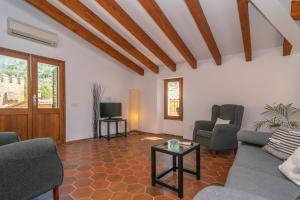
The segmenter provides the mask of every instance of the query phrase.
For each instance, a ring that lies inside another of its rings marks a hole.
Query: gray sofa
[[[0,200],[30,200],[50,190],[55,189],[56,192],[55,199],[58,199],[58,186],[62,184],[63,178],[63,167],[60,159],[57,153],[56,146],[54,142],[51,139],[45,138],[29,140],[20,142],[16,133],[11,132],[0,133]]]
[[[263,151],[261,147],[267,143],[268,139],[271,135],[271,133],[246,131],[240,131],[238,134],[238,140],[241,141],[234,163],[230,170],[224,187],[216,186],[209,186],[198,193],[194,198],[194,200],[265,200],[269,199],[276,200],[295,200],[300,199],[300,187],[287,179],[278,169],[278,167],[283,161]]]

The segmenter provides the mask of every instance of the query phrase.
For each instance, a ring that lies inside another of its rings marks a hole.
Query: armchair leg
[[[211,154],[213,158],[216,158],[216,151],[215,150],[211,150]]]
[[[59,200],[59,188],[57,187],[56,186],[53,190],[53,200]]]
[[[235,148],[234,151],[235,156],[236,155],[238,148]]]

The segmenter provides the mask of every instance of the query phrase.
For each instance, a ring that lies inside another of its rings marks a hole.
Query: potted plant
[[[280,103],[281,104],[276,104],[273,106],[267,104],[264,109],[266,110],[261,114],[266,117],[264,120],[258,121],[255,124],[256,131],[264,127],[266,127],[270,129],[276,129],[282,127],[286,128],[293,129],[299,128],[299,122],[296,121],[296,117],[300,110],[299,108],[295,107],[294,107],[292,103],[288,104],[284,104]]]

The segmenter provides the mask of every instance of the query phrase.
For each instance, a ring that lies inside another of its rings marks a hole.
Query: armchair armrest
[[[193,199],[194,200],[242,200],[272,200],[252,194],[245,192],[232,189],[218,186],[209,186],[199,192]]]
[[[214,125],[212,122],[213,121],[209,121],[199,120],[200,121],[195,121],[195,124],[193,134],[193,139],[195,142],[196,138],[196,134],[198,130],[202,130],[211,131],[213,129]]]
[[[0,146],[12,143],[19,142],[19,138],[17,134],[14,132],[1,132],[0,135]]]
[[[63,166],[57,152],[55,143],[51,139],[44,138],[40,139],[36,139],[13,143],[6,145],[0,147],[0,178],[1,176],[0,185],[0,199],[5,199],[9,200],[16,199],[31,199],[52,189],[62,184],[63,178]]]
[[[244,143],[248,143],[260,146],[262,146],[266,145],[269,139],[272,135],[274,133],[269,132],[265,132],[247,131],[239,131],[237,136],[239,141],[243,142]]]
[[[211,149],[216,150],[222,150],[233,149],[237,148],[238,144],[236,135],[239,128],[236,125],[232,124],[219,124],[214,127],[211,140],[210,147]]]

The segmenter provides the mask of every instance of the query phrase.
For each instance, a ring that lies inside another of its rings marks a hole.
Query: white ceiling
[[[221,55],[229,55],[243,52],[243,47],[237,8],[236,0],[200,0],[200,2],[219,48]],[[155,0],[157,2],[176,30],[197,60],[207,59],[212,58],[204,41],[196,25],[183,0]],[[134,20],[175,62],[180,63],[185,61],[177,50],[138,2],[137,0],[116,0],[121,6]],[[283,38],[251,4],[249,10],[250,16],[250,20],[252,43],[253,50],[271,48],[282,44]],[[156,64],[162,66],[162,62],[157,58],[136,39],[120,24],[103,9],[93,0],[80,0],[103,20],[107,23]],[[67,14],[81,24],[96,34],[102,39],[106,41],[122,53],[142,66],[143,65],[111,41],[92,27],[63,5],[56,0],[49,0],[50,3]],[[288,13],[290,11],[290,4],[291,0],[279,0]]]

